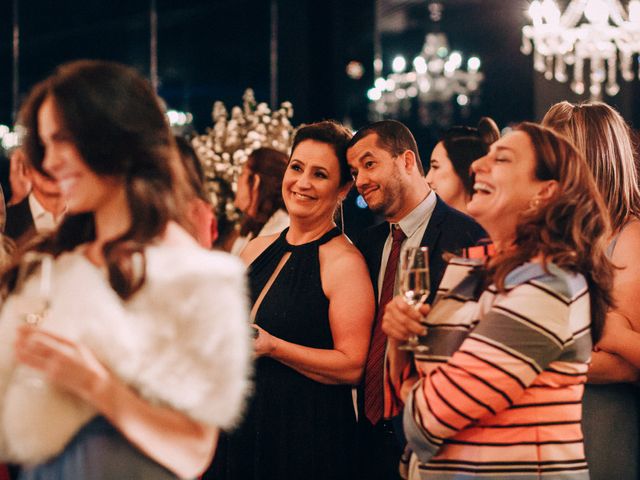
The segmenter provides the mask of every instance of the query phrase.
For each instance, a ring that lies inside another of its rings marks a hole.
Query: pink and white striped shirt
[[[482,279],[476,261],[456,259],[450,262],[440,287],[439,299],[427,319],[429,352],[416,357],[417,367],[422,377],[408,398],[404,414],[404,427],[409,444],[419,460],[418,468],[412,472],[412,478],[447,480],[454,479],[587,480],[589,476],[584,453],[581,425],[581,400],[592,347],[590,324],[590,304],[587,283],[582,275],[570,273],[552,264],[527,263],[513,270],[505,279],[506,292],[498,292],[493,285],[480,292]]]

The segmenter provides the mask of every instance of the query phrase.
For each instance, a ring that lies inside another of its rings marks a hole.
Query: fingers
[[[28,325],[18,327],[15,345],[16,356],[19,361],[39,370],[46,371],[49,376],[60,366],[63,374],[66,367],[77,360],[80,354],[76,344],[70,341]]]
[[[24,335],[34,337],[44,342],[48,342],[53,345],[58,343],[67,347],[73,348],[78,344],[64,337],[58,336],[58,335],[48,331],[46,331],[28,324],[18,326],[18,331],[19,335]]]
[[[407,304],[403,297],[397,296],[387,304],[383,318],[382,329],[389,337],[399,340],[405,340],[413,335],[422,335],[426,334],[426,327],[421,323],[424,317],[421,310],[417,310],[413,307]],[[428,306],[425,311],[428,312]]]

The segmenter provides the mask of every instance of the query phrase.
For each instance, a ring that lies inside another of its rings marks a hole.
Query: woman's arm
[[[640,333],[633,330],[629,320],[616,311],[608,313],[602,336],[597,345],[599,349],[603,350],[609,353],[617,355],[637,369],[640,368]]]
[[[613,290],[612,291],[615,304],[615,308],[608,314],[605,320],[604,342],[597,344],[601,349],[621,357],[619,362],[612,359],[597,358],[595,353],[593,368],[598,369],[589,375],[589,380],[596,379],[597,383],[608,383],[620,381],[621,372],[625,377],[638,378],[640,365],[640,336],[635,332],[640,332],[640,310],[635,302],[640,294],[640,221],[633,221],[624,228],[619,237],[612,258],[614,265],[621,268],[615,270]],[[621,369],[621,361],[625,362],[623,371]],[[633,368],[636,372],[629,372]]]
[[[199,475],[210,463],[217,440],[217,429],[204,426],[169,408],[151,404],[139,396],[104,367],[86,347],[30,326],[21,326],[18,331],[15,347],[16,354],[19,361],[35,369],[42,371],[51,383],[69,391],[93,406],[101,413],[133,444],[151,458],[179,476],[187,478]]]
[[[639,370],[621,357],[619,355],[610,353],[603,350],[598,350],[593,352],[591,362],[588,373],[588,383],[600,384],[616,382],[617,383],[631,383],[636,382],[640,379]]]
[[[323,289],[329,301],[329,320],[334,346],[332,350],[312,348],[288,342],[273,336],[261,329],[255,344],[256,354],[273,358],[312,379],[325,384],[355,384],[360,380],[368,350],[374,313],[373,289],[366,266],[359,252],[351,245],[333,245],[329,243],[320,249],[320,260]],[[345,239],[337,239],[333,242],[339,241],[347,243]]]

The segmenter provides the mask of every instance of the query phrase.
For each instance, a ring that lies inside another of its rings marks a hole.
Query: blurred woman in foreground
[[[19,268],[21,283],[15,286],[15,270],[5,276],[4,288],[10,291],[0,315],[0,451],[4,459],[23,464],[21,479],[121,478],[134,479],[196,478],[211,461],[219,427],[230,427],[237,420],[248,383],[249,340],[241,264],[228,255],[204,251],[190,235],[184,203],[192,198],[169,126],[150,85],[132,69],[108,62],[82,61],[66,64],[33,89],[20,115],[28,131],[26,145],[30,159],[41,164],[59,183],[67,204],[67,216],[56,234],[23,257],[21,267],[39,256],[43,259],[38,272]],[[36,312],[35,299],[44,301]]]

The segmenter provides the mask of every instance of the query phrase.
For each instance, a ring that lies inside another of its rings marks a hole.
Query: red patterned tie
[[[406,236],[398,225],[392,225],[392,236],[393,240],[384,275],[382,287],[379,299],[379,305],[374,325],[370,349],[365,369],[364,404],[365,415],[373,425],[377,424],[383,416],[384,408],[384,388],[383,383],[384,361],[387,337],[380,327],[386,304],[392,299],[401,245]]]

